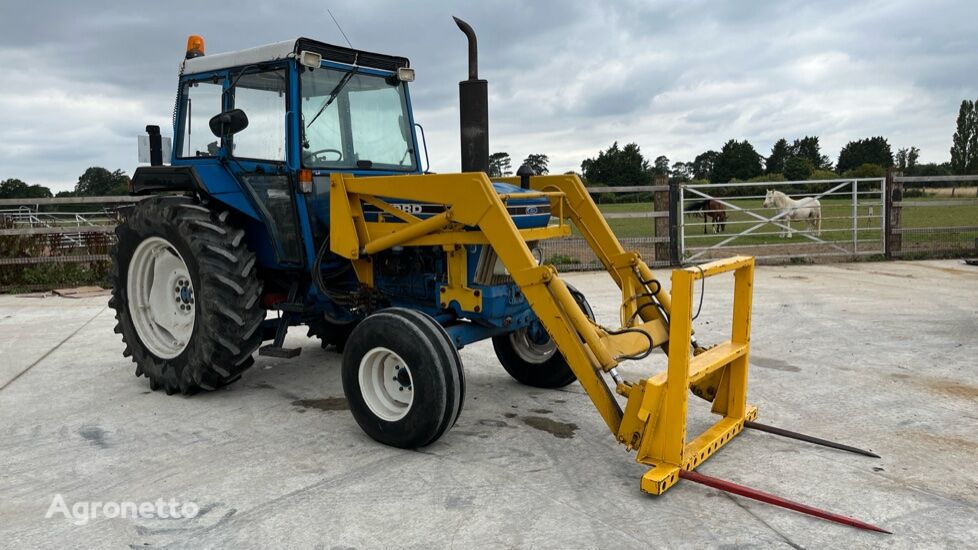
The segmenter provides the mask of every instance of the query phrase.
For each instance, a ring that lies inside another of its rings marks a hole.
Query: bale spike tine
[[[861,529],[888,534],[892,534],[891,532],[868,523],[846,516],[836,514],[816,508],[731,482],[702,474],[691,470],[679,470],[680,477],[717,489],[741,496],[777,506],[829,521]]]
[[[824,446],[875,458],[881,458],[880,456],[872,452],[855,447],[792,431],[751,421],[745,421],[745,427],[769,433]]]

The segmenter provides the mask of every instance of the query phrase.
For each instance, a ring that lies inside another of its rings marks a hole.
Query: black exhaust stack
[[[468,40],[468,48],[469,78],[459,83],[461,152],[461,168],[463,172],[488,172],[489,168],[488,113],[488,89],[486,80],[478,78],[478,65],[477,38],[471,26],[457,17],[452,17]]]
[[[162,149],[162,140],[160,132],[160,127],[156,125],[147,125],[145,128],[149,137],[150,155],[150,162],[151,166],[163,166]]]

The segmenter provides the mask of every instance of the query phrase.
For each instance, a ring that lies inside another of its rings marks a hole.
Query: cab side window
[[[183,121],[181,146],[178,156],[185,158],[216,156],[220,140],[214,136],[209,127],[208,123],[211,117],[222,112],[223,78],[216,81],[210,80],[192,82],[188,81],[184,84],[182,94],[182,111]]]
[[[249,122],[246,128],[232,137],[232,153],[234,157],[273,161],[286,161],[286,76],[285,69],[246,73],[237,79],[234,89],[234,108],[244,110]]]

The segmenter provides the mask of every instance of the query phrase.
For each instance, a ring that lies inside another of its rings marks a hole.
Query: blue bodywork
[[[181,111],[188,82],[223,82],[224,96],[222,110],[233,109],[235,75],[254,66],[229,68],[203,73],[182,75],[173,128],[174,140],[172,166],[193,166],[207,196],[236,212],[236,222],[244,228],[249,246],[255,253],[268,290],[268,279],[303,281],[298,297],[318,316],[335,321],[355,321],[364,314],[338,305],[309,282],[320,248],[329,232],[330,207],[329,202],[328,169],[313,169],[314,192],[300,193],[296,173],[302,168],[300,98],[300,72],[305,69],[292,58],[261,64],[260,69],[284,70],[287,76],[285,125],[286,147],[285,162],[277,162],[234,158],[221,143],[214,156],[180,157],[185,116]],[[484,247],[470,244],[467,248],[469,287],[483,292],[483,306],[481,312],[461,311],[456,302],[443,309],[439,301],[439,291],[446,279],[445,253],[438,248],[400,247],[374,256],[375,286],[386,305],[407,307],[427,313],[444,325],[458,347],[535,323],[536,318],[518,287],[514,283],[481,284],[474,279]],[[518,228],[546,227],[550,219],[549,200],[539,198],[511,199],[506,203]],[[326,252],[319,263],[323,278],[338,286],[357,287],[357,282],[347,260]],[[414,162],[412,170],[397,172],[367,169],[341,170],[359,177],[421,173],[421,157],[406,83],[399,83],[404,89]],[[422,219],[435,214],[444,205],[421,205],[394,200]],[[360,66],[357,73],[396,78],[396,73]],[[505,183],[493,183],[498,193],[519,194],[525,190]],[[323,60],[321,67],[350,72],[352,66]],[[368,222],[387,214],[364,209]],[[273,194],[279,202],[272,206]]]

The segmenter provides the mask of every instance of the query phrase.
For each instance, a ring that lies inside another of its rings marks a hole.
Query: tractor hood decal
[[[500,182],[493,182],[493,187],[497,193],[511,195],[506,204],[507,211],[519,228],[538,227],[546,226],[549,222],[551,214],[551,207],[548,199],[538,197],[522,199],[511,196],[531,192],[520,187]],[[387,201],[391,206],[411,215],[424,219],[445,211],[447,205],[436,203],[422,203],[392,199]],[[362,205],[366,221],[371,222],[381,219],[385,222],[401,222],[395,216],[383,213],[379,208],[368,204]]]
[[[423,218],[438,214],[445,211],[447,205],[434,203],[426,203],[404,202],[392,200],[388,202],[392,207],[413,215]],[[550,204],[530,205],[523,205],[507,204],[507,210],[510,216],[533,216],[546,215],[549,217],[551,210]],[[373,205],[365,204],[362,206],[364,214],[375,214],[382,211]],[[389,214],[385,214],[385,221],[397,221],[397,218]]]

